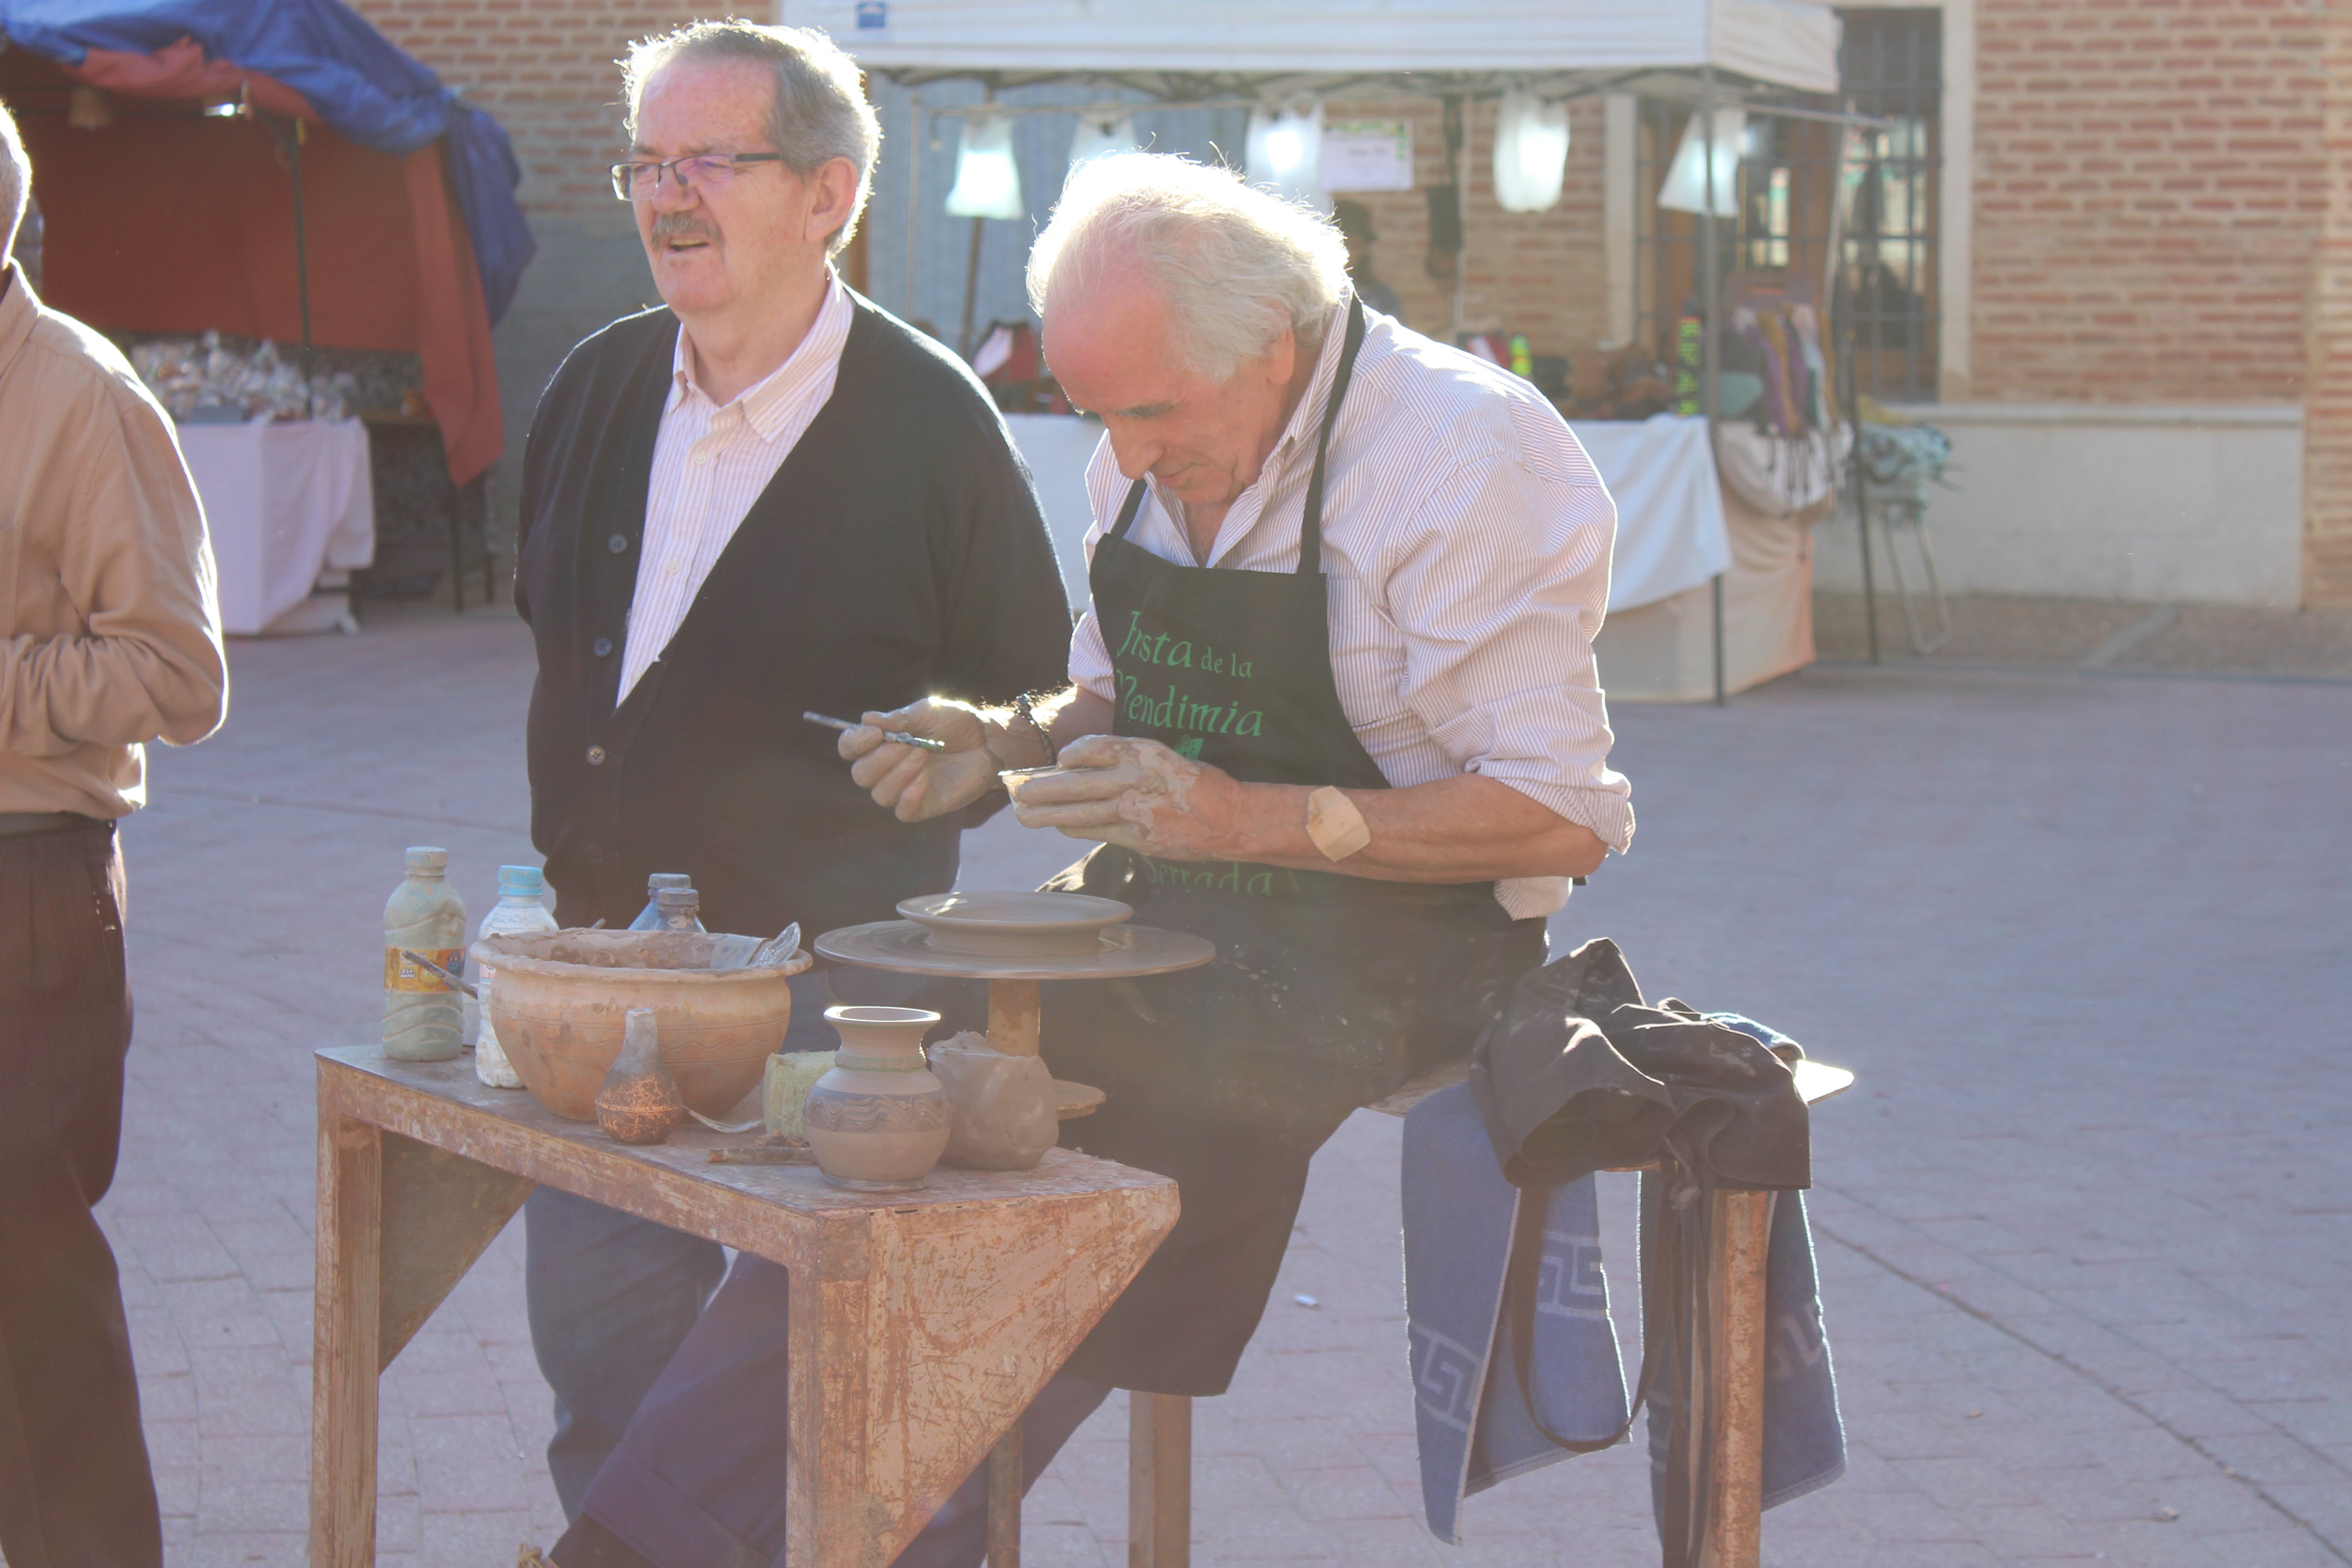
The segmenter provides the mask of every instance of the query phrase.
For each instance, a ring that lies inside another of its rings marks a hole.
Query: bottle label
[[[448,993],[454,990],[437,976],[415,965],[403,957],[401,948],[387,946],[385,952],[384,988],[388,992],[418,993]],[[439,949],[412,949],[454,973],[462,973],[463,948],[443,948]]]

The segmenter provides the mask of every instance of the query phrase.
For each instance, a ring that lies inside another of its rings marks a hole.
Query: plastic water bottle
[[[387,902],[384,912],[384,994],[382,1037],[385,1055],[392,1059],[422,1062],[451,1059],[460,1054],[462,1027],[461,994],[402,956],[404,949],[423,955],[454,974],[463,973],[466,915],[463,900],[446,881],[447,850],[432,847],[411,847],[405,853],[406,876]]]
[[[692,879],[689,875],[682,873],[654,873],[648,876],[647,900],[643,910],[627,929],[634,931],[647,931],[662,929],[656,896],[662,889],[689,889]]]
[[[690,886],[662,888],[655,894],[659,930],[703,933],[706,929],[698,919],[698,892]]]
[[[543,902],[545,885],[541,868],[527,866],[499,867],[499,901],[484,916],[476,940],[499,935],[553,931],[560,928]],[[475,983],[478,994],[478,1032],[476,1042],[476,1069],[478,1079],[488,1086],[513,1089],[524,1087],[497,1039],[490,1006],[495,968],[483,955],[476,954]]]

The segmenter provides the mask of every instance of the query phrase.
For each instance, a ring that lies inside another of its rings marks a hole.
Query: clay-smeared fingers
[[[1122,762],[1117,766],[1074,769],[1020,779],[1007,784],[1017,808],[1043,807],[1076,802],[1110,799],[1146,782],[1143,771],[1132,762]]]
[[[1110,767],[1133,757],[1138,742],[1134,738],[1097,734],[1080,737],[1061,749],[1056,758],[1057,765],[1065,769],[1096,769]]]
[[[1035,828],[1071,828],[1105,826],[1126,820],[1120,810],[1122,795],[1115,795],[1109,797],[1042,805],[1015,805],[1016,816],[1023,826]]]

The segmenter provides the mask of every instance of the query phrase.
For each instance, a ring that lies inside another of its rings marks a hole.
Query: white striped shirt
[[[834,276],[811,329],[782,365],[723,405],[715,403],[694,383],[692,353],[682,328],[675,352],[672,391],[665,405],[653,457],[641,555],[626,628],[617,699],[624,700],[673,637],[726,545],[833,392],[853,314],[848,292]]]
[[[1338,698],[1360,743],[1391,785],[1403,787],[1472,773],[1500,780],[1624,852],[1634,830],[1628,782],[1605,763],[1612,741],[1591,646],[1607,601],[1616,508],[1570,427],[1531,385],[1507,371],[1368,312],[1366,335],[1334,432],[1326,482],[1322,567],[1328,579],[1329,642]],[[1225,513],[1207,564],[1260,572],[1294,572],[1317,437],[1344,336],[1344,305],[1327,329],[1316,375],[1259,476]],[[1195,564],[1177,509],[1154,480],[1128,539],[1165,561]],[[1110,658],[1091,605],[1074,634],[1070,671],[1074,681],[1116,704]],[[1115,521],[1129,488],[1105,438],[1087,476],[1095,518],[1087,553]],[[1497,882],[1496,899],[1516,918],[1551,914],[1567,901],[1569,880],[1549,877]]]

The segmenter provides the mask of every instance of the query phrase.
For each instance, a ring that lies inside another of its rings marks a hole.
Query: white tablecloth
[[[1659,415],[1643,421],[1579,421],[1571,426],[1617,504],[1618,522],[1609,607],[1613,612],[1660,602],[1707,581],[1730,566],[1732,558],[1722,500],[1704,417]]]
[[[1644,421],[1577,423],[1572,426],[1618,505],[1618,527],[1609,608],[1613,611],[1655,603],[1706,582],[1732,563],[1723,506],[1703,418],[1662,415]],[[1009,416],[1016,442],[1034,473],[1070,603],[1082,605],[1087,597],[1082,541],[1093,521],[1085,485],[1085,471],[1101,435],[1101,426],[1074,416]]]
[[[180,445],[205,510],[218,568],[223,628],[231,635],[257,635],[309,597],[322,571],[353,569],[373,564],[374,527],[367,434],[359,420],[250,426],[184,425],[177,429]]]

